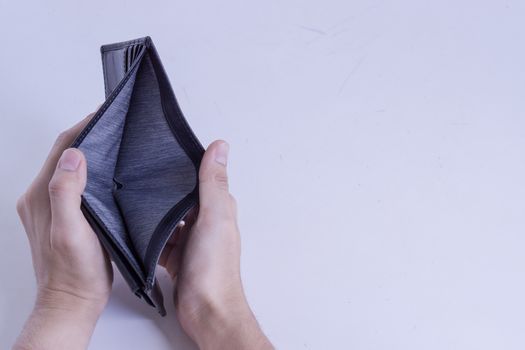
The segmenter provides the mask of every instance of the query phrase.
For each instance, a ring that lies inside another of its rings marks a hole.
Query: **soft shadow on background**
[[[118,272],[115,270],[115,280],[112,295],[109,305],[97,326],[97,331],[91,343],[91,348],[95,349],[100,348],[121,348],[127,343],[129,348],[140,348],[141,344],[146,348],[156,349],[157,348],[170,348],[188,350],[194,350],[198,349],[193,342],[183,331],[176,317],[174,308],[172,295],[173,291],[173,284],[168,274],[160,267],[157,272],[159,281],[164,295],[164,300],[167,312],[165,317],[160,316],[157,311],[137,298],[130,290],[128,286]],[[116,336],[111,334],[111,327],[106,327],[106,315],[111,315],[111,318],[123,323],[124,324],[143,324],[144,330],[153,333],[149,336],[139,340],[123,340],[121,336]]]

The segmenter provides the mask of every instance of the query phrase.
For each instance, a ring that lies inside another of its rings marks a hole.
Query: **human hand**
[[[40,172],[26,191],[17,202],[17,210],[26,232],[30,244],[37,285],[37,298],[34,309],[15,346],[21,349],[54,349],[58,348],[79,349],[86,348],[95,324],[107,302],[111,291],[112,277],[111,265],[97,237],[84,217],[80,209],[81,197],[85,187],[87,174],[86,161],[81,151],[77,149],[67,149],[91,118],[91,114],[72,128],[62,133],[56,141]]]
[[[229,192],[226,166],[229,147],[225,141],[215,141],[208,148],[202,160],[199,173],[199,182],[200,208],[188,215],[186,224],[175,233],[163,252],[161,256],[160,262],[176,280],[176,289],[174,295],[178,318],[185,332],[203,349],[272,349],[272,346],[261,330],[245,298],[240,275],[240,237],[237,221],[236,202]]]

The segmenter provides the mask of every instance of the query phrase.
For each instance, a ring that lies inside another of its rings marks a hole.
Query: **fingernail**
[[[81,161],[81,158],[77,151],[76,151],[72,149],[66,149],[63,153],[59,160],[58,165],[59,168],[66,171],[76,171]]]
[[[227,160],[229,149],[229,144],[225,142],[221,142],[217,147],[215,154],[215,161],[220,164],[224,166],[228,165],[227,164]]]

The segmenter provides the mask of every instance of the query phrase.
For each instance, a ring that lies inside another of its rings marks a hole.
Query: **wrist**
[[[266,349],[273,348],[261,330],[243,294],[221,301],[209,299],[201,302],[199,308],[194,311],[191,322],[184,327],[187,332],[198,345],[200,349],[244,348],[257,349]]]
[[[40,313],[65,314],[84,322],[96,322],[104,309],[107,302],[107,298],[88,298],[74,293],[52,288],[42,287],[38,289],[34,310]]]
[[[18,340],[13,349],[55,349],[59,348],[76,349],[86,349],[99,317],[105,305],[99,301],[86,299],[66,292],[49,289],[39,289],[34,308]]]

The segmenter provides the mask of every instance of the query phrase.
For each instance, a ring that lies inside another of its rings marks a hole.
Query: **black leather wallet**
[[[88,170],[87,184],[82,200],[82,210],[110,256],[135,294],[157,309],[161,315],[165,316],[162,293],[155,277],[155,271],[161,252],[177,225],[198,201],[198,170],[204,150],[187,123],[179,107],[168,79],[152,41],[149,37],[108,45],[101,47],[106,100],[72,145],[83,151],[86,157]]]

